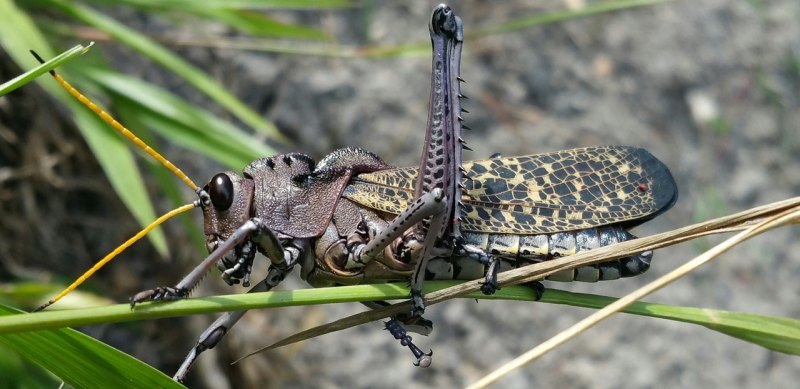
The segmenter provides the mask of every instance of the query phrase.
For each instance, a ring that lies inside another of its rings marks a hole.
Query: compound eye
[[[217,211],[224,211],[229,209],[233,202],[234,190],[232,180],[224,173],[219,173],[213,177],[209,183],[209,193],[212,204]]]

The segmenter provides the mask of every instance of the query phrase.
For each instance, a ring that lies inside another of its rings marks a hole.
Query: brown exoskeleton
[[[352,148],[337,150],[316,163],[308,156],[294,153],[258,159],[245,167],[241,176],[231,171],[216,174],[205,187],[196,189],[199,199],[193,204],[203,209],[208,256],[175,286],[159,287],[136,294],[130,303],[185,298],[215,264],[227,283],[249,285],[253,261],[258,251],[271,261],[267,276],[252,287],[251,292],[267,291],[279,284],[294,267],[300,265],[302,278],[315,287],[411,279],[412,313],[391,319],[385,328],[412,351],[421,367],[431,364],[431,357],[412,343],[401,322],[421,321],[424,305],[421,287],[425,279],[473,279],[485,276],[482,292],[490,294],[499,288],[495,279],[501,267],[515,267],[631,239],[626,229],[653,217],[669,208],[677,199],[677,189],[667,167],[643,149],[624,146],[591,147],[536,155],[462,162],[460,68],[463,25],[451,9],[443,4],[434,9],[429,26],[433,48],[430,110],[420,166],[413,168],[394,168],[369,151]],[[652,252],[556,274],[550,278],[560,280],[598,281],[641,274],[649,267]],[[245,312],[231,312],[220,317],[201,336],[174,377],[180,381],[201,352],[216,345]]]

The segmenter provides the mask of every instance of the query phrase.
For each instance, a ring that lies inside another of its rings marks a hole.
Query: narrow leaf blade
[[[87,51],[93,44],[93,42],[86,46],[77,45],[70,49],[26,72],[0,85],[0,97],[24,85],[43,74],[44,74],[81,55]]]
[[[71,329],[60,329],[12,334],[0,335],[0,343],[31,361],[50,371],[72,387],[79,388],[122,388],[126,387],[149,388],[182,388],[183,386],[146,364],[126,354],[88,336]],[[0,317],[28,314],[0,304]]]

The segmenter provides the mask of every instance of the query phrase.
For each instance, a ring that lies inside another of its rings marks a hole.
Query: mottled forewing
[[[608,146],[568,150],[529,156],[475,161],[467,168],[469,180],[465,182],[468,198],[465,202],[463,228],[468,231],[524,234],[574,230],[610,224],[636,224],[651,218],[672,204],[676,197],[676,185],[666,166],[644,149],[631,147]]]
[[[673,204],[677,196],[676,185],[666,166],[644,149],[624,146],[607,146],[576,149],[534,155],[465,162],[463,166],[466,172],[462,226],[463,231],[518,234],[533,234],[575,230],[611,224],[635,225],[653,217]],[[396,214],[405,209],[412,197],[416,168],[401,168],[381,171],[359,176],[345,189],[344,196],[363,205],[385,212]]]
[[[360,174],[351,178],[350,184],[346,186],[342,195],[343,197],[372,209],[396,215],[406,209],[413,199],[416,178],[419,170],[415,167],[406,167],[383,170],[365,174]]]

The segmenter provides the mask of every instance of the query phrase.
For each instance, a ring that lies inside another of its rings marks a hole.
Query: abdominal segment
[[[487,255],[501,258],[501,271],[541,262],[636,238],[620,226],[604,226],[590,229],[549,234],[525,235],[476,233],[464,232],[462,236],[465,244],[483,249]],[[547,280],[568,282],[572,281],[591,282],[635,276],[643,273],[649,268],[652,257],[652,251],[647,251],[628,257],[620,258],[592,265],[562,271],[548,276]],[[481,278],[485,273],[484,266],[469,258],[455,257],[457,258],[437,258],[429,261],[427,276],[431,279],[453,279],[464,280]]]

